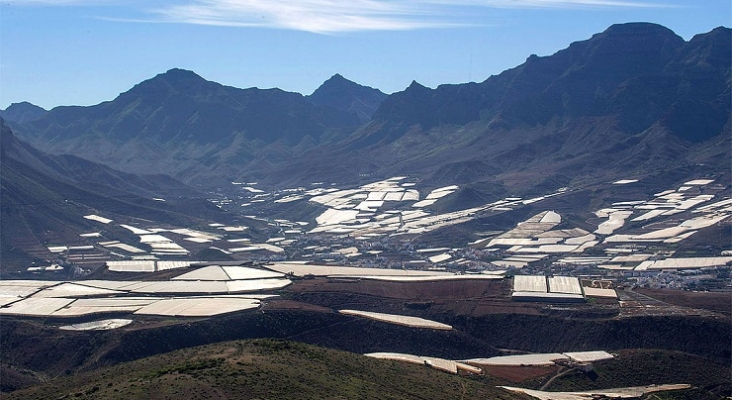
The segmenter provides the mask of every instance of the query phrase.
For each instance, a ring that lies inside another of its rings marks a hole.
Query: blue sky
[[[549,55],[568,46],[571,42],[583,40],[615,23],[644,21],[664,25],[687,40],[696,34],[732,24],[732,2],[728,0],[282,0],[7,0],[0,2],[0,109],[14,102],[29,101],[48,109],[61,105],[90,105],[110,100],[141,81],[174,67],[193,70],[205,78],[235,87],[276,87],[308,95],[334,73],[388,93],[403,90],[413,79],[431,88],[443,83],[479,81],[522,63],[530,54]]]

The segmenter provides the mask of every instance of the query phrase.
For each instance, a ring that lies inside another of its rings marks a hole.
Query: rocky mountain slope
[[[322,158],[333,154],[331,163],[339,163],[340,154],[357,154],[371,162],[361,167],[374,174],[416,174],[439,181],[465,184],[486,181],[518,189],[546,181],[562,186],[574,181],[627,175],[642,176],[681,165],[712,164],[722,168],[729,165],[730,153],[730,29],[719,28],[686,42],[668,29],[652,24],[613,25],[608,30],[547,57],[530,56],[524,64],[479,83],[444,85],[432,90],[414,82],[404,91],[390,95],[376,112],[372,122],[358,130],[338,151],[322,152]]]
[[[19,103],[13,103],[4,110],[0,110],[0,116],[5,120],[20,123],[28,122],[40,118],[45,115],[48,111],[43,108],[27,102],[21,102]]]
[[[335,74],[321,85],[317,90],[307,97],[309,101],[316,105],[332,107],[356,116],[363,123],[369,122],[380,105],[388,96],[377,89],[363,86],[348,80],[339,74]]]
[[[89,107],[58,107],[36,121],[13,124],[18,134],[46,152],[76,154],[129,172],[158,171],[182,180],[215,187],[236,180],[255,180],[275,186],[327,180],[351,184],[363,176],[380,177],[410,174],[435,184],[473,185],[478,191],[524,193],[630,176],[643,177],[674,168],[704,165],[711,170],[729,170],[730,150],[730,28],[719,28],[686,41],[662,26],[645,23],[613,25],[609,29],[547,57],[530,56],[523,64],[478,83],[442,85],[433,90],[414,82],[405,90],[388,96],[335,75],[309,97],[277,90],[237,89],[204,80],[190,71],[172,70],[142,83],[112,101]]]
[[[141,83],[111,101],[90,107],[57,107],[41,119],[16,126],[16,132],[40,149],[57,154],[74,154],[124,170],[137,173],[154,171],[180,177],[188,181],[207,181],[212,176],[232,176],[249,163],[279,163],[297,152],[331,140],[344,130],[360,125],[356,116],[328,107],[315,106],[301,95],[276,89],[236,89],[205,80],[191,71],[174,69]]]
[[[192,221],[188,214],[212,218],[221,217],[221,212],[203,199],[203,195],[165,175],[153,175],[143,176],[126,173],[70,155],[55,156],[44,153],[17,139],[5,124],[4,120],[0,119],[1,136],[0,155],[0,200],[2,211],[0,231],[1,236],[3,266],[20,266],[52,257],[45,246],[61,242],[81,244],[79,234],[99,230],[99,224],[82,218],[86,215],[99,212],[109,216],[124,216],[171,222]],[[168,198],[164,203],[154,198]]]

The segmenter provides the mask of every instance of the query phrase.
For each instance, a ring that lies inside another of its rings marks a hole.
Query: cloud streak
[[[153,11],[162,21],[208,25],[261,27],[296,30],[319,33],[378,30],[405,30],[466,25],[465,21],[475,9],[506,8],[636,8],[667,7],[662,4],[629,0],[388,0],[196,0],[191,3],[161,7]]]
[[[369,30],[403,30],[449,26],[453,24],[440,17],[440,11],[448,8],[443,4],[420,1],[346,0],[283,0],[279,1],[263,0],[198,0],[190,4],[174,5],[153,10],[164,21],[223,26],[250,26],[297,30],[318,33],[328,33]]]
[[[156,7],[133,0],[134,6],[148,7],[142,11],[148,16],[139,18],[103,18],[110,20],[137,22],[156,22],[238,27],[254,27],[293,30],[324,34],[359,31],[391,31],[476,25],[476,15],[490,9],[596,9],[621,8],[661,8],[670,6],[648,0],[185,0],[155,1]],[[18,5],[80,5],[114,3],[114,0],[4,0],[3,4]]]

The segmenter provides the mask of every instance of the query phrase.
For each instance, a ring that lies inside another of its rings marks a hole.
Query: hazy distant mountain
[[[322,106],[329,106],[356,116],[363,123],[370,121],[374,113],[387,95],[377,89],[360,85],[345,78],[339,74],[336,74],[326,81],[307,98],[314,104]]]
[[[473,184],[492,193],[539,191],[579,182],[585,183],[621,176],[645,176],[667,170],[702,165],[712,171],[728,171],[731,157],[730,134],[731,30],[723,27],[685,41],[665,27],[646,23],[612,25],[609,29],[547,57],[530,56],[523,64],[478,83],[442,85],[433,90],[414,81],[407,89],[384,98],[367,124],[361,125],[380,98],[379,92],[353,83],[336,74],[308,97],[275,89],[236,89],[205,80],[190,71],[173,70],[141,83],[112,101],[91,107],[58,107],[36,121],[15,125],[17,133],[38,147],[53,153],[72,153],[128,171],[159,171],[187,181],[213,186],[235,179],[252,179],[280,186],[315,181],[353,182],[364,176],[377,177],[412,174],[437,183]]]
[[[221,212],[215,207],[206,208],[206,202],[190,200],[203,195],[165,175],[140,176],[114,170],[106,166],[68,155],[54,156],[39,151],[17,139],[0,118],[0,200],[2,211],[0,231],[4,266],[0,272],[6,272],[9,265],[16,266],[50,256],[45,246],[50,243],[78,243],[80,233],[100,230],[100,224],[86,220],[82,216],[97,212],[114,219],[120,216],[142,218],[173,223],[183,223],[191,220],[190,215],[215,218]],[[164,202],[156,201],[152,197],[169,199]]]
[[[211,178],[220,178],[219,182],[225,182],[246,165],[266,153],[265,162],[278,162],[291,157],[293,149],[311,147],[331,140],[332,135],[347,133],[361,123],[355,116],[332,108],[313,105],[301,95],[276,89],[236,89],[205,80],[191,71],[173,69],[137,85],[113,100],[89,107],[57,107],[40,119],[24,124],[16,124],[16,133],[42,150],[57,154],[73,154],[135,173],[154,171],[173,175],[188,180],[211,182]]]
[[[584,180],[628,174],[644,174],[703,162],[729,171],[730,160],[730,28],[719,28],[686,42],[666,28],[654,24],[636,23],[611,26],[608,30],[547,57],[530,56],[525,63],[479,83],[444,85],[432,90],[414,81],[406,90],[390,95],[375,113],[372,122],[355,132],[340,150],[318,153],[319,162],[343,165],[356,154],[370,162],[360,164],[361,172],[382,175],[411,173],[442,182],[466,183],[486,181],[506,185],[510,189],[524,189],[550,182],[550,186],[565,185],[577,177]],[[277,176],[282,177],[305,169],[303,162]]]
[[[708,104],[719,102],[729,88],[730,29],[719,28],[705,35],[698,35],[688,43],[668,29],[658,25],[636,23],[613,26],[588,40],[571,44],[568,48],[548,57],[530,56],[525,63],[478,84],[443,85],[433,90],[414,83],[405,91],[392,95],[380,108],[373,119],[392,124],[418,124],[424,129],[443,124],[463,125],[473,121],[481,120],[504,127],[547,125],[553,119],[607,116],[616,117],[620,129],[627,133],[637,133],[661,119],[668,119],[668,113],[685,101]],[[720,133],[721,126],[717,124],[693,136],[709,137]],[[727,111],[715,108],[715,115],[726,116]]]
[[[41,117],[49,111],[28,102],[12,103],[6,110],[0,110],[0,116],[7,121],[22,123],[32,121]]]

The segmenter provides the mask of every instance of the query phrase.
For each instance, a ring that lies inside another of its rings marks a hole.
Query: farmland
[[[540,389],[554,374],[561,383],[567,367],[550,361],[577,362],[571,355],[589,351],[615,355],[634,349],[660,349],[704,357],[713,368],[729,358],[729,312],[724,293],[699,293],[677,290],[693,286],[725,291],[723,278],[732,258],[719,247],[692,252],[694,238],[728,230],[731,211],[728,193],[711,179],[685,181],[680,187],[650,194],[645,200],[617,199],[602,208],[572,212],[563,204],[583,197],[582,188],[565,188],[530,198],[508,197],[468,208],[445,210],[439,206],[460,192],[458,185],[424,189],[407,177],[397,177],[345,189],[316,187],[275,191],[235,184],[236,202],[225,196],[209,200],[238,218],[230,223],[211,222],[182,226],[94,213],[84,218],[99,228],[85,231],[73,242],[48,243],[54,267],[34,267],[0,283],[0,315],[4,319],[2,350],[14,368],[49,376],[107,368],[189,347],[249,338],[279,338],[392,360],[408,359],[439,370],[482,375],[468,381],[492,396],[524,396],[494,387],[500,385]],[[662,383],[695,384],[692,378],[667,373],[662,381],[608,381],[605,388]],[[313,212],[288,218],[281,212],[288,206]],[[611,192],[638,182],[607,183]],[[536,353],[550,353],[549,364],[527,360],[544,357]],[[717,392],[701,389],[705,396],[727,391],[720,380]],[[495,357],[518,357],[516,366]],[[617,360],[593,360],[599,367]],[[464,360],[495,360],[472,365]],[[37,338],[29,351],[28,337]],[[435,239],[452,236],[450,243]],[[83,349],[70,355],[67,348]],[[277,208],[276,218],[267,214]]]

